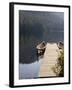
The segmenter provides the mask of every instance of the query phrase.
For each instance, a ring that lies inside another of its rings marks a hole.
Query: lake
[[[34,79],[38,77],[40,66],[43,60],[43,59],[38,60],[40,61],[36,61],[32,63],[28,64],[21,64],[20,62],[19,67],[19,79]]]
[[[32,11],[28,11],[20,10],[19,13],[19,79],[29,79],[38,77],[38,75],[41,63],[42,63],[42,60],[39,59],[37,55],[37,53],[36,46],[42,42],[42,41],[53,43],[53,42],[56,43],[60,41],[64,42],[64,13],[62,12],[46,12]]]

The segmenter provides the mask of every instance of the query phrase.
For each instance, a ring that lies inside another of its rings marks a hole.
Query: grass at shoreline
[[[57,76],[63,77],[64,75],[64,50],[62,50],[61,52],[60,50],[60,55],[58,57],[57,62],[53,68],[52,68],[54,72],[55,72]]]

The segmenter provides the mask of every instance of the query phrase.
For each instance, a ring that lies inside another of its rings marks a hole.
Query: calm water
[[[42,60],[40,59],[38,59],[37,54],[36,46],[43,41],[48,42],[57,42],[62,41],[63,43],[64,39],[64,13],[62,12],[47,12],[31,11],[26,11],[20,10],[19,13],[19,79],[29,79],[38,77],[39,72],[41,63],[42,63]]]
[[[36,61],[32,63],[28,64],[19,64],[19,79],[33,79],[38,77],[41,63],[42,63],[43,59],[38,60],[40,61]]]

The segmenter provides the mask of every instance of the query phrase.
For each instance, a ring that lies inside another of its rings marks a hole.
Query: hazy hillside
[[[20,38],[22,38],[26,39],[26,37],[30,39],[31,37],[31,39],[34,38],[38,39],[42,39],[46,41],[55,41],[62,40],[63,42],[63,37],[64,23],[64,19],[63,21],[64,17],[64,16],[62,12],[39,12],[35,11],[37,12],[33,11],[19,11],[19,21],[20,27],[19,25],[20,33]]]

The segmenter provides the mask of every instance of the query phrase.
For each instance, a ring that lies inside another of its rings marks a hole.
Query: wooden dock
[[[56,43],[47,43],[46,48],[43,59],[42,63],[40,67],[39,77],[45,77],[52,76],[56,76],[55,72],[54,74],[52,67],[53,68],[57,61],[58,53],[59,50]]]

